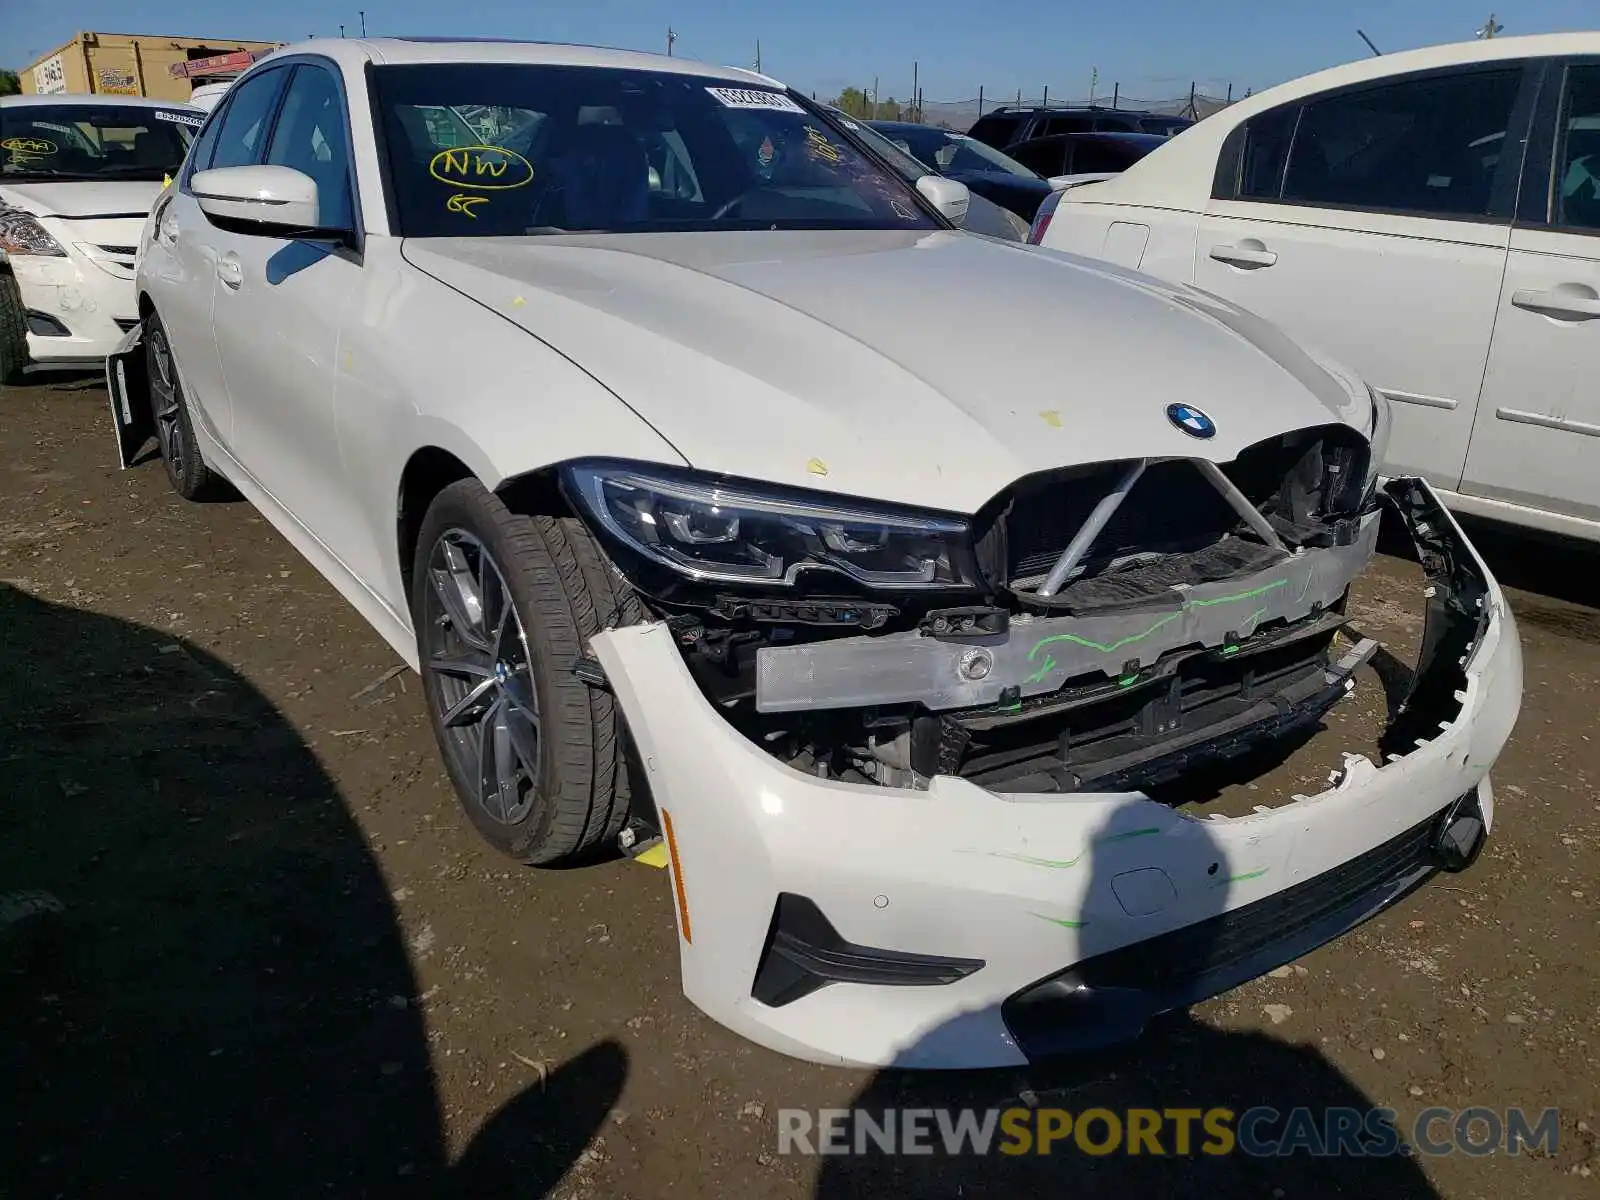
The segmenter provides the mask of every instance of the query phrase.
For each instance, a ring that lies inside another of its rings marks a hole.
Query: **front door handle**
[[[1520,288],[1512,293],[1511,302],[1514,306],[1545,315],[1583,320],[1600,318],[1600,297],[1592,288],[1578,284],[1562,284],[1546,291]]]
[[[1231,245],[1219,245],[1211,248],[1208,256],[1215,260],[1245,269],[1257,269],[1273,266],[1277,260],[1276,253],[1266,249],[1264,245],[1255,239],[1243,239],[1239,243]]]
[[[230,252],[217,259],[216,271],[218,279],[225,285],[235,291],[241,287],[243,279],[242,265],[236,254]]]

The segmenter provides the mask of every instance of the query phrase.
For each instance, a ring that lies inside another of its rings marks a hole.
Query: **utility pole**
[[[367,35],[364,10],[358,10],[360,21],[361,36],[364,40]]]
[[[760,40],[757,38],[755,53],[755,70],[759,75],[762,71],[762,61]]]
[[[914,60],[913,69],[913,80],[912,103],[914,107],[914,115],[913,119],[920,122],[920,97],[919,74],[919,63]]]
[[[1119,110],[1120,86],[1120,81],[1115,81],[1114,85],[1112,111]]]
[[[1044,84],[1042,91],[1042,95],[1041,108],[1048,108],[1048,84]]]
[[[1233,83],[1230,81],[1227,88],[1226,104],[1231,105],[1232,101]]]
[[[677,40],[677,36],[670,26],[667,28],[667,37],[666,48],[668,57],[673,55],[673,43]]]
[[[339,26],[339,35],[341,39],[345,38],[345,27],[342,23]]]
[[[983,115],[984,99],[984,86],[980,84],[978,99],[978,109],[977,114],[980,119]]]
[[[1094,100],[1096,89],[1098,82],[1098,68],[1096,66],[1091,68],[1091,79],[1089,87],[1089,93],[1088,104],[1091,109],[1094,105]]]
[[[878,119],[880,110],[879,105],[879,78],[875,75],[872,90],[872,102],[871,119],[875,120]]]
[[[1192,80],[1189,97],[1188,110],[1189,119],[1198,121],[1199,117],[1196,108],[1195,100],[1196,92],[1196,84]]]

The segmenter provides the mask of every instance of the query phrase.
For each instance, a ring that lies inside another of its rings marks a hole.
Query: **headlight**
[[[696,580],[792,587],[804,571],[835,572],[872,589],[969,589],[978,587],[968,522],[943,516],[884,511],[820,498],[618,464],[576,464],[563,471],[568,493],[603,530],[646,558]]]
[[[1367,474],[1362,493],[1364,497],[1369,494],[1376,481],[1388,454],[1392,423],[1392,402],[1382,393],[1368,386],[1372,409],[1371,425],[1369,433],[1370,454]]]
[[[32,215],[17,209],[0,205],[0,249],[9,254],[22,255],[57,256],[65,257],[66,252]]]

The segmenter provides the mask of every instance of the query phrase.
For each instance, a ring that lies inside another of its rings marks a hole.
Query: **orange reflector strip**
[[[661,807],[660,811],[671,864],[671,872],[679,914],[682,935],[685,941],[692,944],[692,932],[681,865],[671,817],[667,810]]]

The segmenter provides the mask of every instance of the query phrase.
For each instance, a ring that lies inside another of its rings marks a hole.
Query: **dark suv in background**
[[[1193,121],[1184,117],[1140,111],[1092,107],[1016,107],[1002,106],[980,117],[968,131],[970,137],[1002,150],[1020,142],[1058,134],[1097,132],[1123,132],[1171,136],[1192,125]]]

